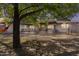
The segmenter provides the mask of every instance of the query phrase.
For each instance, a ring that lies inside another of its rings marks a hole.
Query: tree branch
[[[20,9],[20,13],[25,10],[31,7],[34,7],[34,5],[30,5],[32,6],[29,6],[21,10]]]
[[[30,6],[29,6],[21,10],[20,9],[20,13],[25,10],[32,7],[38,7],[38,5],[32,5]]]
[[[39,9],[38,10],[26,13],[20,16],[20,20],[27,16],[32,15],[35,13],[43,10],[43,8]]]

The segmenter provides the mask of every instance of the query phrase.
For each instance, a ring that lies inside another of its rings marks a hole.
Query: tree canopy
[[[19,18],[22,19],[21,23],[23,23],[24,21],[25,24],[30,22],[31,23],[37,22],[37,19],[43,20],[43,21],[51,19],[54,20],[52,19],[64,20],[68,20],[70,16],[74,14],[75,13],[79,12],[79,4],[67,3],[49,3],[51,4],[48,3],[44,4],[40,3],[36,4],[32,3],[33,4],[28,4],[24,3],[26,4],[19,4],[19,12],[21,17]],[[0,4],[1,8],[0,6],[0,17],[4,16],[3,15],[2,10],[4,9],[7,11],[5,12],[9,15],[7,17],[13,18],[13,5],[11,4]],[[2,8],[3,6],[3,9]]]

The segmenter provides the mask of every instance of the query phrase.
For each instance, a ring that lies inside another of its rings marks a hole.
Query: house
[[[79,33],[79,13],[77,13],[75,14],[70,17],[72,24],[71,23],[72,27],[71,25],[71,31],[74,32]]]
[[[70,26],[69,22],[70,24],[70,21],[56,21],[56,26],[55,23],[52,21],[47,23],[50,24],[48,26],[48,30],[50,30],[52,32],[55,30],[59,33],[64,33],[68,32]],[[55,25],[55,29],[54,28]]]
[[[56,29],[59,33],[60,32],[64,33],[69,31],[74,32],[79,32],[79,13],[76,14],[71,17],[70,16],[70,21],[57,21],[57,20],[53,21],[52,19],[48,21],[48,26],[47,24],[48,31],[52,33],[54,30],[54,25],[55,23],[54,22],[56,21],[56,26],[57,24]],[[33,30],[37,29],[34,25],[30,24],[24,24],[25,25],[20,25],[20,32],[27,31],[35,31]],[[2,18],[0,18],[0,32],[5,32],[2,30],[6,27],[5,23],[5,20]],[[11,24],[7,30],[6,29],[5,33],[13,33],[13,24]],[[41,22],[40,24],[41,24],[45,24]],[[42,26],[44,29],[44,25]],[[29,27],[27,26],[29,25]]]

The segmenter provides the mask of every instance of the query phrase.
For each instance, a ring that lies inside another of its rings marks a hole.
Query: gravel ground
[[[68,41],[67,40],[38,41],[38,40],[32,40],[32,41],[29,41],[23,44],[23,47],[24,47],[25,51],[27,51],[29,55],[30,54],[30,55],[34,55],[34,56],[37,55],[37,56],[56,56],[57,55],[69,56],[70,55],[70,56],[76,56],[79,55],[79,42],[78,41],[72,40],[72,41],[69,41],[69,40]],[[73,43],[73,42],[75,42]],[[76,40],[77,40],[77,39]],[[75,44],[74,44],[75,43]]]
[[[11,49],[3,45],[0,45],[0,56],[15,56],[16,54],[13,49]]]
[[[10,39],[12,39],[12,36],[9,38],[9,36],[4,35],[6,36],[1,38],[3,38],[1,42],[0,43],[0,56],[15,56],[20,55],[24,55],[28,56],[26,55],[33,56],[79,56],[79,38],[78,40],[79,36],[74,36],[76,37],[69,35],[71,36],[63,35],[53,35],[55,36],[51,35],[52,36],[48,35],[49,36],[44,35],[46,36],[42,35],[25,35],[27,34],[23,35],[23,39],[21,36],[21,41],[23,41],[23,43],[21,43],[22,47],[20,50],[20,48],[17,50],[12,49],[14,48],[10,48],[12,47],[12,43],[9,43],[13,41],[11,40]],[[9,39],[7,43],[7,40],[6,39]],[[26,36],[28,37],[26,39]],[[27,39],[28,39],[29,40],[25,40]],[[71,38],[73,39],[70,39]]]
[[[65,56],[79,56],[79,39],[67,40],[60,40],[56,39],[58,40],[53,40],[53,38],[50,42],[50,40],[44,40],[40,41],[42,40],[38,40],[34,39],[36,40],[30,40],[23,43],[22,42],[22,47],[23,51],[19,49],[17,50],[22,53],[25,52],[26,55],[33,56],[62,56],[60,55]],[[6,45],[1,45],[0,43],[0,56],[15,56],[20,54],[13,49],[5,46]],[[23,53],[23,55],[24,55],[24,54]]]

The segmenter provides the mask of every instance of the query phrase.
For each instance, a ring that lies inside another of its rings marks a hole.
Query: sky
[[[74,17],[71,17],[71,22],[79,22],[79,13],[77,13],[72,16]]]

